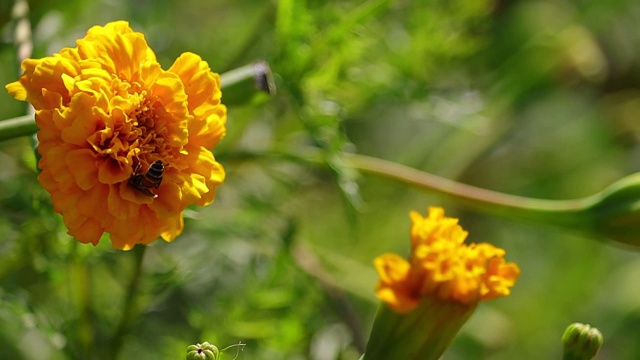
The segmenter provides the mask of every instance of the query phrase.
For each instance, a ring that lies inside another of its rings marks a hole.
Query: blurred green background
[[[561,335],[567,325],[578,320],[600,328],[606,340],[598,359],[640,359],[640,260],[637,252],[556,229],[513,222],[471,211],[454,200],[367,175],[359,175],[340,165],[341,152],[355,152],[387,159],[459,181],[507,193],[547,199],[568,199],[592,194],[625,175],[636,172],[640,163],[640,3],[632,0],[592,1],[389,0],[351,1],[289,0],[276,1],[120,0],[30,0],[35,57],[46,56],[74,43],[93,25],[124,19],[145,36],[165,69],[184,51],[197,52],[219,74],[262,58],[271,65],[279,91],[275,97],[222,93],[229,108],[228,135],[214,151],[229,173],[213,206],[188,209],[185,233],[171,244],[158,241],[147,249],[139,295],[119,359],[183,359],[188,344],[207,341],[222,347],[241,341],[247,345],[237,359],[358,359],[377,306],[373,293],[377,280],[371,259],[385,252],[408,253],[409,210],[425,211],[430,204],[442,206],[470,232],[469,242],[490,242],[507,249],[507,259],[518,263],[523,273],[511,296],[482,304],[443,359],[548,359],[561,357]],[[37,182],[32,140],[26,137],[0,143],[0,359],[108,359],[134,267],[135,252],[114,251],[106,239],[97,247],[77,243],[68,236],[46,193]],[[0,26],[4,32],[0,49],[0,83],[13,82],[19,75],[12,38],[11,0],[0,0]],[[320,148],[330,167],[265,156],[246,156],[247,152],[300,153],[309,147]],[[23,115],[26,107],[0,90],[0,120]],[[233,359],[233,349],[222,358]]]

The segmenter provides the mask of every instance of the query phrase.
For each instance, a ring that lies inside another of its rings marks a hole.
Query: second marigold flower
[[[119,21],[90,29],[85,37],[77,41],[77,47],[61,49],[60,53],[40,59],[27,59],[22,64],[23,74],[18,81],[7,85],[7,91],[17,99],[29,102],[36,108],[41,172],[39,180],[51,195],[55,210],[61,214],[70,234],[83,243],[97,244],[104,232],[109,233],[114,247],[127,250],[138,244],[147,244],[160,237],[171,242],[183,229],[182,211],[191,204],[203,206],[213,202],[216,188],[223,182],[226,173],[210,151],[225,134],[226,108],[221,102],[220,79],[199,56],[192,53],[183,53],[168,70],[163,70],[142,34],[131,30],[127,22]]]
[[[466,304],[471,304],[501,296],[508,295],[520,272],[518,265],[504,261],[505,251],[487,243],[472,244],[468,245],[464,243],[468,233],[459,225],[457,219],[445,217],[443,208],[431,207],[427,216],[423,218],[418,212],[411,212],[412,225],[411,232],[411,254],[408,260],[394,254],[385,254],[375,259],[374,263],[380,278],[376,295],[391,308],[402,313],[408,312],[417,307],[422,298],[430,296]]]
[[[375,259],[374,264],[380,277],[376,292],[377,297],[384,303],[376,315],[363,360],[396,359],[437,360],[451,343],[459,330],[472,314],[480,301],[508,295],[520,272],[518,265],[504,261],[505,251],[486,243],[468,245],[464,243],[468,234],[458,223],[458,219],[445,217],[443,208],[431,207],[426,218],[416,212],[411,212],[411,252],[408,259],[395,254],[385,254]]]

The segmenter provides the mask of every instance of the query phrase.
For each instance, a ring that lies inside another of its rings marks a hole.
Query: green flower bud
[[[603,343],[603,337],[598,329],[586,324],[575,323],[568,326],[562,338],[564,347],[564,351],[563,360],[589,360],[595,357]]]
[[[610,240],[633,247],[640,247],[640,172],[623,178],[612,184],[600,192],[585,198],[570,200],[544,200],[491,194],[496,200],[492,202],[485,202],[476,200],[471,204],[481,210],[492,214],[509,218],[562,227],[600,240]]]
[[[201,344],[197,344],[188,346],[186,360],[218,360],[219,352],[218,348],[214,345],[207,343],[209,342],[205,342]]]
[[[588,211],[594,221],[593,225],[596,232],[605,237],[622,243],[636,247],[640,246],[640,172],[621,179],[610,186],[603,191],[593,196]]]

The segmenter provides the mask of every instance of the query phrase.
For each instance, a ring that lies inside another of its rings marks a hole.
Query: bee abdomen
[[[149,189],[153,188],[158,189],[163,179],[164,167],[163,163],[159,160],[157,160],[143,173],[140,172],[142,166],[139,162],[133,170],[133,174],[129,179],[128,183],[132,188],[145,195],[155,198],[159,197]]]
[[[163,175],[164,171],[164,167],[163,163],[159,160],[157,160],[150,166],[146,174],[146,175],[153,184],[154,187],[157,188],[159,187],[162,180]]]

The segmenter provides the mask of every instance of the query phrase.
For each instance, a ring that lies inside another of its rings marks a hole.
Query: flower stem
[[[79,243],[74,242],[71,254],[69,272],[71,280],[69,283],[74,286],[73,291],[77,295],[79,323],[75,329],[75,335],[77,338],[77,345],[81,350],[82,355],[84,359],[96,359],[95,336],[95,330],[93,326],[92,315],[94,311],[91,300],[93,292],[91,279],[92,273],[92,269],[87,263],[86,258],[78,251]]]
[[[559,223],[566,221],[571,222],[571,215],[582,212],[593,201],[589,198],[566,200],[552,200],[540,199],[511,195],[485,189],[461,183],[431,174],[390,161],[357,154],[350,154],[345,157],[347,164],[361,172],[379,176],[427,190],[454,197],[465,202],[469,205],[494,214],[509,217],[526,218],[530,220],[547,219],[551,213],[561,217],[564,213],[570,215],[565,219],[555,219]]]
[[[125,337],[129,330],[132,320],[136,313],[135,304],[135,298],[138,293],[140,281],[142,273],[142,265],[146,248],[144,245],[139,245],[134,247],[131,251],[134,254],[135,262],[132,276],[128,285],[127,290],[126,297],[123,303],[121,314],[121,318],[111,343],[109,350],[109,355],[106,359],[116,360],[121,349],[124,343]]]
[[[33,115],[25,115],[18,117],[0,121],[0,141],[26,136],[36,133],[38,129]],[[221,74],[221,87],[224,88],[246,80],[258,77],[270,77],[269,68],[264,62],[257,62],[230,71],[225,73]]]
[[[553,200],[537,199],[506,194],[465,184],[431,174],[397,163],[369,156],[354,154],[344,154],[344,165],[360,172],[385,178],[421,189],[453,197],[482,212],[507,218],[572,228],[578,228],[589,221],[587,210],[595,201],[594,197],[566,200]],[[218,154],[218,159],[233,158],[274,157],[296,162],[309,163],[328,166],[327,162],[319,151],[311,148],[307,151],[285,152],[237,152],[233,154]]]
[[[34,134],[38,129],[34,119],[33,115],[25,115],[20,117],[19,117],[2,121],[0,121],[0,141]]]

